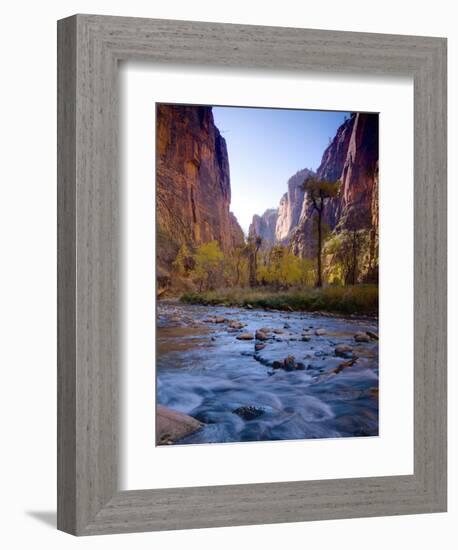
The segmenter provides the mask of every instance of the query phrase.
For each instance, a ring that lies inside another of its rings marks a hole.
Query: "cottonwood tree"
[[[287,288],[294,284],[299,283],[303,276],[303,261],[292,253],[286,247],[278,246],[273,246],[269,252],[267,258],[267,263],[263,267],[260,273],[264,281],[275,285],[278,291],[282,286]]]
[[[315,178],[312,176],[306,179],[302,185],[302,188],[306,194],[309,202],[312,206],[313,210],[317,215],[317,251],[316,255],[317,263],[317,272],[316,287],[322,287],[322,258],[323,236],[323,216],[327,202],[338,194],[340,187],[340,181],[332,182]]]
[[[248,276],[248,272],[249,252],[248,245],[243,245],[235,247],[233,251],[225,258],[224,265],[224,277],[226,286],[245,286]]]
[[[259,250],[263,242],[261,237],[256,234],[248,238],[249,256],[249,283],[250,287],[256,286],[257,282],[257,268],[258,260],[257,262],[258,254]]]
[[[346,231],[346,244],[347,254],[349,257],[349,268],[345,283],[354,285],[358,282],[360,269],[360,259],[363,247],[365,243],[367,230],[370,228],[370,219],[367,213],[361,213],[354,207],[346,216],[344,223]]]
[[[189,248],[186,244],[182,244],[180,247],[176,257],[172,264],[176,272],[185,278],[194,267],[194,260],[191,252]]]
[[[210,290],[214,288],[223,266],[224,256],[217,241],[210,241],[199,246],[194,256],[194,260],[195,264],[192,273],[194,280],[199,284],[199,293],[203,290]]]

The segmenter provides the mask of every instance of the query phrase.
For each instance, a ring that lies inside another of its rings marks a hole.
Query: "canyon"
[[[324,152],[320,165],[315,173],[308,169],[300,170],[287,181],[287,191],[281,198],[277,209],[270,209],[260,216],[255,214],[249,232],[250,237],[258,236],[270,246],[279,245],[288,246],[294,254],[302,258],[314,258],[316,254],[316,220],[312,205],[302,187],[307,178],[312,177],[325,182],[339,182],[339,191],[335,197],[330,198],[323,213],[323,220],[329,237],[347,231],[359,231],[359,239],[364,239],[359,282],[377,282],[378,275],[378,114],[364,113],[353,113],[338,129],[335,136]],[[333,262],[333,254],[328,254],[325,245],[325,268],[329,270]],[[276,211],[276,220],[272,213]]]
[[[378,284],[356,284],[378,282],[378,114],[355,113],[345,118],[326,148],[316,171],[304,167],[283,183],[278,181],[278,201],[261,215],[254,214],[246,237],[231,209],[230,150],[215,123],[211,107],[158,104],[156,111],[156,271],[157,275],[156,332],[156,445],[173,445],[378,436]],[[248,149],[252,164],[276,160],[256,155]],[[263,190],[255,176],[247,180],[258,194]],[[256,199],[247,204],[248,220],[257,205]],[[316,198],[310,182],[326,195]],[[277,199],[274,191],[264,204]],[[321,200],[321,210],[317,210],[316,200]]]
[[[330,282],[337,280],[344,284],[348,282],[344,277],[335,275],[339,258],[334,246],[337,240],[349,235],[358,240],[358,273],[351,282],[378,282],[378,114],[366,113],[352,113],[339,127],[322,156],[321,162],[316,171],[305,168],[292,175],[286,183],[286,191],[280,198],[277,206],[273,205],[261,215],[254,214],[248,232],[248,243],[258,239],[260,252],[266,254],[274,246],[284,247],[297,257],[304,259],[314,259],[317,254],[317,220],[310,198],[304,189],[304,182],[310,178],[325,182],[338,182],[339,192],[327,200],[322,217],[324,235],[322,253],[325,278]],[[176,286],[178,291],[193,290],[191,280],[174,276],[174,263],[181,246],[193,251],[203,244],[216,241],[224,255],[230,256],[244,247],[247,241],[235,215],[231,211],[231,188],[228,149],[224,138],[215,124],[211,107],[201,106],[158,104],[156,111],[157,142],[156,175],[157,278],[159,290]]]

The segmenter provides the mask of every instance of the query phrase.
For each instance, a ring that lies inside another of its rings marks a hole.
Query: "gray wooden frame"
[[[84,15],[78,15],[58,21],[58,529],[77,535],[81,535],[314,520],[446,511],[446,39],[439,38],[342,32]],[[415,303],[414,328],[414,475],[132,491],[118,491],[118,209],[118,60],[147,60],[159,62],[297,71],[364,72],[385,75],[411,75],[414,80],[414,186],[414,281]]]

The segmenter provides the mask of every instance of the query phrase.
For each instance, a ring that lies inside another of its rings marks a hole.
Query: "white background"
[[[200,68],[165,68],[143,63],[128,63],[123,66],[121,79],[122,147],[123,242],[125,251],[122,294],[123,298],[122,419],[121,448],[123,453],[121,485],[123,489],[159,488],[392,475],[413,473],[413,83],[411,79],[333,75],[274,75],[269,71],[252,71],[248,73]],[[381,174],[380,197],[380,437],[230,444],[155,447],[152,430],[154,397],[155,327],[155,272],[155,209],[154,200],[155,114],[154,101],[163,102],[271,106],[296,108],[380,111],[380,158]],[[403,250],[403,270],[399,269],[399,249]],[[399,232],[399,225],[393,219],[403,219],[403,230]],[[288,468],[278,468],[278,464],[288,464]]]
[[[456,367],[457,295],[456,288],[458,253],[456,205],[458,201],[456,152],[458,148],[457,102],[458,90],[458,37],[453,2],[437,0],[433,2],[387,0],[377,3],[353,0],[329,0],[323,3],[284,0],[280,3],[239,0],[228,2],[172,0],[161,3],[132,0],[103,2],[99,0],[29,2],[19,1],[4,6],[2,13],[2,84],[0,88],[2,172],[1,176],[2,194],[0,218],[1,258],[1,373],[1,490],[2,546],[6,548],[41,547],[49,549],[86,548],[150,548],[191,549],[248,547],[253,546],[274,549],[286,545],[327,549],[383,549],[405,545],[417,549],[452,549],[456,547],[458,512],[457,466],[458,462],[458,392]],[[55,20],[76,12],[189,19],[228,22],[347,30],[449,36],[449,138],[450,280],[456,284],[450,288],[449,411],[449,514],[362,519],[149,534],[142,534],[76,539],[54,531],[55,513],[56,367],[55,276],[56,246],[55,137],[56,117]]]

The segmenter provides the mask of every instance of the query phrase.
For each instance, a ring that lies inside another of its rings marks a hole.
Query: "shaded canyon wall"
[[[376,281],[378,276],[378,129],[378,114],[354,113],[339,127],[334,138],[324,152],[316,174],[306,168],[292,176],[288,182],[288,190],[280,200],[276,223],[274,244],[286,245],[297,255],[304,258],[314,258],[316,254],[316,217],[312,207],[301,187],[306,178],[314,175],[319,179],[331,182],[340,181],[340,189],[337,196],[327,201],[323,220],[328,237],[346,230],[358,230],[362,234],[366,243],[360,268],[360,281]],[[264,226],[258,223],[254,216],[252,225],[253,231],[257,230],[262,238],[269,239],[272,233],[263,231]],[[333,260],[332,255],[326,257],[326,247],[324,253],[325,270],[331,266]],[[261,218],[274,210],[268,210]]]
[[[231,192],[228,154],[225,140],[215,125],[211,107],[173,105],[159,104],[156,110],[157,150],[156,189],[157,264],[158,280],[165,284],[179,247],[183,244],[193,247],[215,240],[219,243],[222,250],[227,253],[244,242],[243,232],[235,217],[230,211]]]

